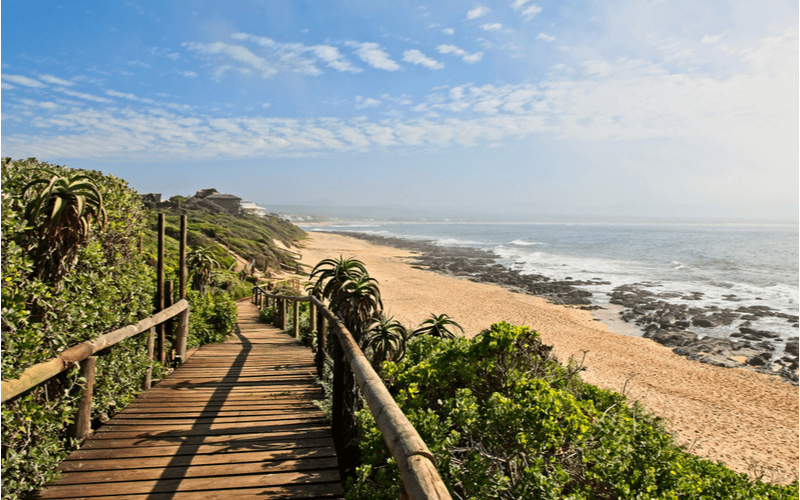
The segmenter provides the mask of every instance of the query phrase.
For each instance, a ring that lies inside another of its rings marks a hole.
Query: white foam
[[[508,244],[522,246],[545,245],[546,244],[539,242],[526,241],[518,239],[517,239],[513,241]]]
[[[439,246],[465,245],[482,245],[486,243],[480,241],[464,240],[453,238],[440,238],[435,241],[435,244]]]

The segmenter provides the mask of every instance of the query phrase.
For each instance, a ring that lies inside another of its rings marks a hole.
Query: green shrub
[[[187,290],[187,300],[191,306],[189,324],[189,335],[187,341],[187,349],[210,343],[222,342],[229,336],[237,320],[237,307],[230,295],[221,291],[212,291],[202,295],[198,292],[191,290]]]
[[[639,404],[630,404],[624,396],[580,382],[577,365],[562,366],[550,353],[551,348],[542,344],[536,331],[500,322],[473,339],[458,338],[450,340],[421,336],[409,342],[406,357],[398,363],[385,362],[381,371],[397,402],[433,453],[439,472],[455,498],[571,498],[578,499],[647,498],[797,498],[798,482],[786,487],[753,482],[744,474],[737,474],[720,464],[697,458],[675,444],[659,419],[647,414]],[[361,451],[364,462],[348,490],[348,498],[397,498],[400,476],[369,412],[363,409],[358,415],[362,430]]]
[[[2,160],[2,276],[2,375],[5,380],[17,378],[24,369],[53,357],[66,348],[137,321],[151,314],[154,291],[154,273],[138,255],[138,243],[146,215],[138,195],[120,179],[93,171],[82,172],[90,177],[102,195],[108,221],[104,228],[92,223],[88,239],[79,247],[76,262],[58,283],[44,282],[32,276],[32,253],[22,234],[27,230],[22,211],[29,195],[22,192],[23,186],[36,177],[50,176],[43,168],[62,176],[73,173],[70,169],[38,162],[34,159],[15,161]],[[70,389],[80,384],[73,369],[13,400],[3,404],[2,460],[3,498],[17,498],[27,491],[35,490],[53,477],[55,466],[65,457],[70,446],[65,437],[65,427],[73,418],[76,408]],[[93,415],[113,414],[117,408],[134,397],[145,370],[142,339],[127,340],[100,354],[97,365],[98,381],[94,391]],[[103,377],[102,373],[114,373],[113,377]]]

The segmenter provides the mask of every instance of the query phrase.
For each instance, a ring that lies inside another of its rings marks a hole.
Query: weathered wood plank
[[[206,453],[197,452],[188,455],[174,456],[179,447],[154,448],[132,449],[139,454],[135,456],[126,456],[118,449],[116,454],[106,454],[98,458],[86,458],[78,460],[69,460],[62,463],[59,467],[59,471],[66,472],[99,471],[104,470],[108,471],[143,468],[166,467],[181,467],[193,465],[214,465],[259,462],[277,462],[289,460],[331,458],[336,458],[335,448],[329,447],[321,447],[299,448],[263,451],[264,450],[233,451],[220,453],[219,448],[205,447]],[[161,452],[161,455],[153,455],[154,452]]]
[[[121,411],[61,464],[62,478],[39,493],[41,498],[135,498],[153,500],[160,498],[341,498],[343,494],[329,422],[313,401],[324,397],[321,388],[316,385],[313,355],[285,333],[256,321],[258,312],[250,303],[239,301],[240,319],[235,338],[225,343],[200,348],[184,364]]]

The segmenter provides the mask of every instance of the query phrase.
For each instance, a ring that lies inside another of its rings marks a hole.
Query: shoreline
[[[621,284],[608,293],[611,298],[608,302],[595,300],[598,286],[612,285],[603,279],[579,280],[569,277],[560,280],[537,273],[522,273],[517,269],[496,263],[499,257],[493,252],[472,247],[443,246],[435,241],[417,240],[355,232],[330,231],[330,233],[411,252],[417,256],[411,267],[433,271],[441,275],[466,279],[474,282],[496,284],[511,291],[544,298],[553,304],[570,305],[592,311],[594,317],[607,325],[612,332],[628,336],[648,338],[672,349],[675,353],[695,361],[730,368],[746,368],[770,375],[776,375],[791,384],[798,386],[798,337],[782,338],[777,334],[754,327],[754,323],[764,318],[779,319],[797,325],[798,317],[762,305],[742,306],[734,294],[722,299],[736,307],[722,307],[715,305],[696,307],[693,302],[703,297],[704,292],[679,293],[681,302],[669,301],[677,296],[672,292],[661,293],[650,291],[647,283]],[[726,335],[709,335],[705,327],[715,327],[733,330]]]
[[[602,388],[619,391],[627,385],[626,393],[631,401],[639,401],[651,412],[668,420],[676,442],[688,446],[699,456],[721,461],[736,471],[745,473],[756,462],[778,471],[783,483],[795,479],[798,465],[798,389],[769,375],[737,368],[724,368],[700,363],[677,356],[671,349],[645,338],[613,333],[588,311],[550,303],[542,298],[515,292],[496,284],[480,283],[459,277],[447,276],[411,266],[420,256],[410,251],[375,244],[351,237],[323,232],[311,232],[302,251],[302,263],[313,266],[323,259],[341,255],[361,259],[372,276],[379,281],[386,312],[407,325],[416,326],[432,314],[447,313],[462,326],[469,337],[499,321],[528,325],[539,332],[544,342],[554,346],[554,352],[563,363],[571,357],[579,361],[588,348],[583,379]]]

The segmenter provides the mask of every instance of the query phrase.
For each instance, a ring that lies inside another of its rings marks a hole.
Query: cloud
[[[479,6],[474,9],[467,11],[467,20],[472,20],[482,16],[488,13],[491,9],[481,6]]]
[[[462,58],[463,61],[472,64],[479,62],[483,56],[483,52],[479,52],[471,54],[453,45],[441,45],[436,48],[442,54],[452,54]]]
[[[37,80],[27,77],[20,75],[14,75],[2,74],[2,79],[18,85],[35,88],[43,88],[47,87],[46,85]]]
[[[522,11],[518,14],[522,17],[527,21],[542,11],[541,7],[535,4],[531,4],[526,7],[524,6],[528,4],[529,0],[515,0],[511,5],[512,9],[516,11]]]
[[[482,25],[481,26],[482,29],[487,31],[500,30],[502,29],[502,24],[498,23],[493,23],[491,24],[487,23]]]
[[[721,39],[722,35],[712,36],[706,35],[702,38],[701,43],[708,44],[712,44],[716,43]]]
[[[447,28],[442,30],[442,33],[448,35],[452,35],[454,34],[454,30],[451,28]]]
[[[61,79],[52,75],[45,74],[39,75],[39,79],[45,82],[55,85],[65,86],[66,87],[75,85],[75,83],[71,81]]]
[[[134,94],[126,93],[121,92],[112,90],[107,90],[106,94],[113,97],[117,97],[144,103],[151,104],[155,102],[151,99],[147,98],[140,98]]]
[[[255,54],[248,49],[242,46],[229,44],[222,42],[216,42],[209,44],[204,44],[193,42],[183,43],[183,46],[192,51],[207,55],[219,55],[226,56],[253,69],[257,70],[263,78],[269,78],[275,75],[278,71],[265,59]],[[218,69],[216,74],[220,76],[224,75],[225,71],[230,68],[221,71]]]
[[[371,98],[365,98],[362,96],[356,96],[356,109],[363,109],[373,107],[377,107],[383,103],[379,100]]]
[[[113,101],[109,99],[102,97],[75,91],[70,90],[62,88],[55,88],[55,90],[69,96],[76,97],[87,100],[100,103],[112,103]]]
[[[378,69],[382,69],[388,71],[396,71],[400,69],[400,65],[391,59],[388,53],[384,51],[380,45],[376,43],[368,42],[361,43],[355,42],[346,42],[346,45],[356,48],[355,54],[363,61],[373,67]]]
[[[361,73],[362,69],[352,65],[338,50],[336,47],[324,45],[319,45],[312,47],[314,54],[328,66],[338,71],[342,72]]]
[[[542,40],[548,42],[552,42],[556,40],[555,36],[548,35],[544,33],[539,33],[536,38],[538,40]]]
[[[184,70],[185,71],[179,71],[178,73],[179,75],[191,78],[195,78],[199,76],[198,75],[196,72],[192,71],[188,71]]]
[[[430,69],[438,70],[444,68],[444,64],[442,63],[427,57],[421,51],[414,49],[403,52],[403,61],[411,63],[416,65],[420,64]]]

